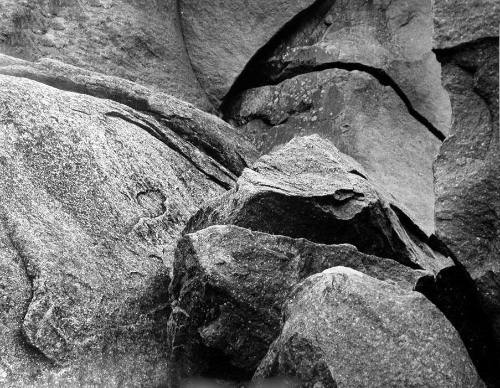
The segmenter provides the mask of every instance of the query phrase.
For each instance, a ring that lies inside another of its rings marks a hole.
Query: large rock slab
[[[214,0],[209,2],[201,0],[181,0],[179,4],[185,42],[193,68],[201,84],[214,105],[218,106],[246,65],[255,54],[285,25],[289,22],[299,13],[313,4],[314,0],[273,1],[261,0]]]
[[[368,173],[409,210],[416,223],[429,234],[434,233],[434,198],[432,165],[442,142],[409,113],[407,107],[391,87],[382,85],[376,78],[364,72],[334,69],[300,75],[271,86],[265,86],[244,91],[233,105],[229,115],[239,127],[240,131],[264,154],[298,135],[318,134],[324,138],[331,140],[340,151],[356,159]]]
[[[160,1],[152,0],[75,0],[53,1],[3,0],[0,4],[0,14],[2,21],[0,28],[0,52],[30,60],[35,60],[45,57],[59,60],[80,67],[124,78],[157,88],[184,100],[188,101],[205,110],[213,110],[191,67],[190,61],[185,48],[178,14],[177,1],[173,0]]]
[[[354,268],[375,277],[411,290],[433,276],[423,270],[413,270],[394,261],[364,254],[349,244],[331,245],[316,244],[307,240],[267,234],[230,225],[213,226],[185,236],[179,241],[176,252],[173,280],[170,287],[171,295],[174,301],[172,314],[169,323],[169,333],[173,357],[169,365],[177,379],[188,376],[206,376],[218,371],[220,378],[251,376],[273,340],[279,335],[281,308],[292,288],[303,279],[310,275],[338,265]]]
[[[434,29],[435,47],[439,49],[447,48],[470,42],[487,37],[498,37],[499,33],[500,15],[500,4],[494,0],[434,0]]]
[[[67,386],[154,386],[163,384],[166,377],[166,326],[170,308],[168,292],[174,245],[185,223],[204,199],[222,193],[224,189],[213,176],[232,176],[226,169],[151,117],[112,101],[59,90],[28,79],[1,75],[0,80],[0,267],[1,300],[0,321],[0,385]]]
[[[357,387],[361,386],[380,387],[396,386],[461,387],[484,387],[456,331],[437,308],[422,295],[373,278],[349,268],[335,267],[308,278],[296,287],[284,309],[282,333],[272,346],[256,372],[255,379],[277,376],[289,376],[295,378],[302,387]]]
[[[242,77],[240,84],[234,87],[238,90],[249,88],[244,84],[266,84],[275,83],[302,73],[333,68],[355,69],[365,71],[377,77],[381,82],[392,86],[412,109],[416,117],[439,136],[444,137],[449,131],[451,112],[449,98],[440,83],[441,68],[433,52],[433,13],[431,0],[420,1],[386,0],[376,2],[343,0],[332,2],[316,2],[317,11],[313,16],[307,14],[291,28],[277,38],[250,63]]]
[[[172,130],[184,140],[222,164],[233,174],[238,175],[256,159],[257,153],[253,146],[235,131],[232,127],[222,120],[170,95],[121,78],[106,75],[69,65],[56,60],[45,59],[35,62],[24,61],[0,54],[0,74],[28,78],[60,89],[112,100],[153,116],[162,124]],[[227,181],[230,176],[221,180]]]
[[[497,354],[492,370],[497,374],[496,380],[500,382],[500,377],[497,372],[500,368],[500,192],[499,168],[500,154],[498,102],[498,40],[487,40],[480,43],[475,43],[440,52],[440,59],[443,63],[444,84],[450,94],[453,108],[453,122],[451,135],[443,144],[434,165],[436,201],[436,230],[439,237],[447,244],[474,279],[482,300],[482,305],[496,338]]]
[[[329,244],[350,243],[361,252],[395,260],[414,268],[421,268],[436,272],[452,264],[451,260],[432,248],[428,238],[408,217],[401,206],[366,176],[361,166],[349,157],[339,152],[332,143],[314,135],[294,139],[281,148],[260,158],[251,169],[245,169],[237,182],[237,186],[220,197],[209,202],[191,219],[186,227],[186,232],[200,230],[211,225],[232,224],[253,230],[299,238],[305,238],[314,242]]]

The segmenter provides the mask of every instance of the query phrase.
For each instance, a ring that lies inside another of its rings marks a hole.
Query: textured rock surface
[[[0,14],[2,21],[0,28],[0,52],[30,60],[46,57],[55,59],[88,69],[124,78],[154,87],[190,102],[204,109],[212,109],[191,68],[190,61],[184,45],[176,1],[135,0],[3,0],[0,3]]]
[[[249,64],[241,85],[236,85],[237,89],[245,88],[244,81],[265,84],[274,83],[301,73],[322,70],[326,68],[342,68],[362,70],[378,77],[381,82],[390,84],[398,89],[402,97],[413,109],[416,116],[432,130],[441,135],[448,133],[451,113],[449,98],[440,84],[440,66],[432,51],[433,37],[432,4],[431,0],[419,1],[389,1],[368,2],[361,0],[344,0],[335,2],[323,1],[316,2],[316,15],[306,15],[291,28],[282,34]]]
[[[470,42],[481,38],[490,37],[498,37],[500,20],[500,5],[498,1],[492,0],[434,0],[434,13],[435,47],[440,48],[452,47],[461,44]]]
[[[179,4],[185,42],[193,68],[206,92],[214,104],[218,106],[248,62],[259,49],[263,46],[288,22],[297,14],[313,4],[314,0],[271,1],[265,0],[213,0],[208,2],[203,0],[180,0]]]
[[[388,196],[375,189],[374,182],[365,178],[361,166],[335,148],[332,143],[315,135],[296,138],[281,148],[259,159],[251,169],[246,169],[238,181],[237,187],[207,204],[187,223],[186,232],[196,231],[211,225],[232,224],[250,229],[297,238],[306,238],[312,241],[327,244],[349,243],[357,247],[361,252],[395,260],[409,266],[426,269],[436,272],[449,265],[451,261],[427,245],[427,237]]]
[[[390,193],[410,210],[414,220],[429,234],[434,232],[434,200],[432,163],[437,155],[441,141],[411,115],[403,102],[391,87],[381,85],[377,79],[365,72],[334,69],[300,75],[273,86],[266,86],[245,91],[234,104],[230,115],[240,127],[240,131],[264,154],[276,146],[287,142],[295,136],[316,133],[332,141],[339,150],[355,159]]]
[[[418,386],[483,387],[484,385],[478,376],[456,331],[437,308],[421,295],[370,277],[350,268],[336,267],[308,278],[296,288],[285,306],[283,330],[256,372],[255,378],[277,376],[292,376],[301,381],[303,387],[357,387]]]
[[[213,226],[196,233],[186,235],[178,244],[174,266],[174,276],[171,286],[171,296],[175,301],[169,324],[169,333],[172,343],[175,371],[184,376],[203,375],[219,369],[222,377],[230,377],[231,370],[235,373],[240,370],[250,376],[266,353],[270,344],[279,334],[281,307],[292,287],[307,276],[338,265],[354,268],[375,277],[411,290],[422,277],[433,277],[424,271],[411,269],[393,261],[363,254],[350,245],[325,245],[312,243],[307,240],[266,234],[232,226]]]
[[[437,234],[450,248],[475,280],[482,299],[483,309],[488,316],[496,337],[497,351],[497,371],[500,367],[500,190],[499,170],[500,152],[498,117],[498,40],[494,39],[468,45],[456,49],[444,50],[439,53],[443,66],[444,75],[443,82],[450,94],[453,108],[453,119],[452,134],[443,144],[435,164],[436,220]]]
[[[0,380],[14,379],[19,384],[35,379],[38,386],[43,384],[120,386],[157,385],[164,381],[166,360],[165,333],[169,308],[167,288],[170,278],[173,246],[186,220],[204,199],[222,192],[223,188],[204,173],[205,162],[208,169],[223,168],[163,126],[163,141],[144,130],[150,126],[162,127],[152,119],[116,102],[58,90],[30,80],[0,75],[0,143],[1,193],[0,197],[1,263],[0,282],[2,286],[1,303]],[[190,153],[200,156],[194,161],[189,158]]]

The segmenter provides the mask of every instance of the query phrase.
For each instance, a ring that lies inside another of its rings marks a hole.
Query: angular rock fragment
[[[317,134],[331,141],[342,152],[356,159],[368,173],[410,211],[416,223],[429,234],[434,233],[434,200],[432,163],[438,153],[441,141],[409,113],[407,107],[392,88],[382,85],[375,77],[363,72],[335,69],[305,74],[288,79],[277,85],[262,87],[245,91],[233,105],[229,115],[238,125],[240,130],[263,154],[299,135]]]
[[[484,387],[456,331],[437,308],[422,295],[373,278],[349,268],[335,267],[308,278],[296,287],[284,309],[282,333],[272,346],[256,372],[254,379],[277,376],[289,376],[298,379],[301,387],[358,387],[362,386],[379,387],[397,386],[458,387]]]
[[[188,223],[185,232],[197,231],[211,225],[232,224],[253,230],[299,238],[305,238],[311,241],[326,244],[350,243],[361,252],[395,260],[413,268],[426,269],[436,273],[443,268],[453,265],[452,261],[428,245],[428,238],[411,220],[390,196],[382,193],[371,180],[367,178],[361,166],[347,156],[342,154],[328,141],[313,135],[296,138],[281,148],[259,159],[251,169],[246,169],[238,180],[236,187],[203,207]]]
[[[27,79],[1,75],[0,80],[0,253],[0,299],[3,307],[0,311],[0,380],[2,385],[65,386],[155,386],[163,384],[166,378],[166,326],[170,308],[168,293],[173,247],[185,223],[204,199],[224,192],[222,178],[230,185],[234,178],[225,168],[152,118],[116,102],[59,90]]]
[[[144,85],[148,85],[192,103],[201,109],[208,110],[213,109],[192,70],[189,57],[186,52],[178,14],[179,10],[175,0],[156,1],[102,0],[13,1],[7,0],[0,3],[0,16],[2,20],[0,27],[0,52],[29,60],[37,60],[44,57],[58,60],[87,69],[132,80]]]
[[[351,267],[392,284],[411,290],[420,282],[433,275],[425,271],[413,270],[394,261],[364,254],[349,244],[331,245],[316,244],[307,240],[267,234],[229,225],[223,226],[213,226],[195,233],[186,235],[178,244],[174,266],[174,276],[170,289],[174,303],[169,325],[169,332],[173,358],[170,363],[171,369],[179,378],[189,376],[206,376],[216,372],[220,378],[251,376],[273,340],[278,336],[282,304],[295,284],[310,275],[338,265]]]

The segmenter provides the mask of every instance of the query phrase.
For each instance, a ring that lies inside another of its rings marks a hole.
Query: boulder
[[[203,206],[189,222],[185,230],[186,234],[209,226],[230,224],[267,233],[307,239],[314,242],[326,244],[350,243],[361,252],[395,260],[412,268],[425,269],[437,273],[443,268],[453,265],[452,261],[436,250],[427,237],[406,214],[403,207],[381,189],[366,173],[361,166],[349,157],[339,152],[332,143],[315,135],[295,138],[282,147],[260,158],[251,169],[245,169],[237,182],[237,186],[226,193]]]
[[[382,84],[391,86],[408,106],[414,116],[442,139],[448,134],[451,115],[450,101],[440,82],[441,68],[433,52],[433,16],[431,0],[420,1],[386,0],[376,2],[343,0],[334,2],[320,1],[315,4],[318,10],[313,16],[308,13],[277,37],[249,63],[238,84],[234,86],[233,91],[238,92],[256,86],[276,83],[300,74],[335,68],[364,71],[376,77]],[[227,105],[233,99],[228,98]]]
[[[295,378],[302,387],[358,387],[362,386],[379,387],[401,386],[452,387],[484,387],[456,331],[439,310],[422,295],[371,277],[350,268],[334,267],[306,279],[295,288],[284,307],[282,331],[255,373],[254,379],[277,376],[289,376]]]
[[[167,356],[166,328],[170,308],[168,292],[175,243],[188,219],[204,199],[221,194],[225,187],[214,176],[232,184],[234,177],[227,169],[151,117],[113,101],[60,90],[28,79],[1,75],[0,80],[0,294],[0,386],[157,386],[165,383]]]
[[[173,310],[169,323],[169,335],[172,352],[172,359],[169,364],[177,380],[189,376],[209,376],[215,372],[218,378],[233,378],[250,377],[266,353],[269,346],[279,334],[281,308],[291,290],[295,285],[308,276],[338,265],[350,267],[408,290],[415,288],[419,283],[428,281],[433,275],[421,270],[413,270],[394,261],[364,254],[350,244],[322,245],[305,240],[257,232],[231,225],[209,227],[195,233],[185,235],[179,242],[176,250],[173,279],[170,288],[170,293],[173,300]]]
[[[487,37],[498,37],[499,33],[500,13],[500,4],[494,0],[434,0],[434,44],[437,49],[448,48],[471,42]]]
[[[238,126],[241,134],[245,136],[264,154],[297,136],[317,134],[330,141],[342,152],[356,159],[367,172],[409,210],[414,221],[429,234],[434,233],[434,200],[432,163],[438,153],[441,141],[409,113],[406,105],[391,87],[382,85],[376,78],[365,72],[334,69],[300,75],[286,80],[279,84],[246,90],[233,105],[229,115]]]
[[[2,21],[0,28],[0,52],[29,60],[35,60],[45,57],[55,59],[87,69],[132,80],[142,84],[151,86],[194,104],[205,110],[213,109],[192,70],[183,39],[176,0],[157,1],[153,0],[40,0],[36,1],[24,0],[17,1],[7,0],[0,3],[0,14]]]
[[[450,136],[443,144],[434,165],[436,204],[436,233],[448,246],[474,279],[481,298],[481,304],[491,326],[495,340],[497,355],[493,358],[495,365],[491,368],[495,376],[492,380],[500,381],[500,294],[500,192],[499,168],[500,154],[498,103],[498,40],[487,40],[437,52],[443,64],[443,82],[450,95],[453,108],[453,123]]]
[[[201,0],[180,0],[179,5],[185,43],[194,70],[200,82],[213,104],[218,107],[233,84],[250,60],[276,33],[293,20],[296,15],[306,10],[313,4],[314,0],[271,1],[263,0],[213,0],[208,2]]]
[[[66,64],[56,60],[45,59],[35,62],[22,61],[0,54],[0,74],[28,78],[60,89],[111,100],[115,101],[153,116],[160,122],[172,130],[184,140],[222,164],[232,173],[238,175],[256,159],[257,153],[252,145],[241,136],[229,125],[217,117],[205,112],[201,111],[193,106],[172,96],[121,78],[105,75]]]

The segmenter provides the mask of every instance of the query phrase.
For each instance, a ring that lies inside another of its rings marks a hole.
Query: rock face
[[[45,57],[56,59],[87,69],[121,77],[154,87],[190,102],[203,109],[212,109],[192,70],[184,44],[178,15],[177,2],[173,0],[158,1],[152,0],[3,0],[0,4],[0,14],[2,21],[0,28],[0,52],[30,60],[35,60]]]
[[[361,252],[395,260],[414,268],[423,268],[436,272],[450,265],[451,261],[430,247],[426,236],[408,217],[395,201],[391,201],[367,179],[361,166],[335,148],[332,143],[315,135],[294,139],[283,147],[259,159],[251,169],[245,169],[238,181],[237,187],[204,206],[188,223],[186,232],[196,231],[211,225],[232,224],[253,230],[299,238],[306,238],[310,241],[327,244],[349,243],[357,247]]]
[[[440,83],[440,66],[431,50],[433,41],[432,4],[430,0],[414,2],[402,1],[387,1],[371,2],[346,0],[333,2],[321,1],[315,3],[316,11],[314,15],[307,14],[279,36],[248,65],[240,85],[235,85],[236,90],[246,89],[249,85],[275,83],[294,75],[332,68],[341,68],[351,70],[362,70],[375,76],[384,84],[388,84],[395,88],[411,109],[414,115],[431,130],[441,137],[448,133],[451,113],[449,99]]]
[[[444,142],[434,166],[436,201],[436,226],[437,234],[450,248],[476,281],[476,285],[481,296],[483,309],[489,318],[496,340],[497,347],[496,366],[492,368],[498,371],[500,367],[500,189],[499,173],[500,149],[498,118],[498,39],[487,40],[478,43],[474,43],[454,49],[442,50],[438,54],[443,64],[443,82],[450,94],[453,108],[453,123],[450,137]]]
[[[475,0],[471,1],[457,0],[434,0],[434,24],[436,48],[442,49],[451,47],[470,42],[487,37],[498,37],[499,32],[500,12],[500,5],[497,1],[491,0]]]
[[[222,166],[152,118],[112,101],[59,90],[30,80],[0,75],[1,198],[0,203],[1,234],[0,272],[1,296],[0,378],[2,385],[43,384],[120,386],[157,385],[164,381],[166,360],[166,324],[170,309],[167,289],[170,279],[173,246],[185,222],[203,199],[223,192],[223,187],[211,178],[207,171],[218,169],[222,175],[231,176]],[[162,136],[153,136],[147,128],[162,128]]]
[[[484,387],[479,378],[456,331],[436,307],[421,295],[370,277],[350,268],[336,267],[305,279],[293,292],[284,308],[283,327],[281,335],[273,344],[255,374],[255,378],[279,376],[288,376],[296,378],[302,387],[354,387],[423,386]]]
[[[172,369],[181,376],[202,376],[219,371],[220,377],[251,376],[273,340],[279,335],[281,308],[292,288],[301,280],[310,275],[338,265],[347,266],[411,290],[423,277],[433,277],[429,273],[419,270],[413,270],[394,261],[360,253],[355,247],[346,244],[336,245],[315,244],[306,240],[266,234],[234,226],[214,226],[183,237],[177,246],[174,275],[170,290],[174,303],[169,325],[169,335],[173,352]]]
[[[364,72],[333,69],[296,76],[277,85],[262,87],[245,91],[234,104],[229,115],[239,126],[240,131],[264,154],[298,135],[318,134],[334,143],[337,148],[355,159],[388,191],[411,212],[412,218],[430,235],[434,230],[434,200],[432,163],[438,152],[441,141],[409,113],[407,108],[395,91],[389,86],[384,86],[374,77]]]
[[[179,3],[184,36],[186,45],[193,68],[206,92],[214,104],[218,106],[248,62],[280,29],[300,12],[306,10],[315,0],[270,1],[264,0],[214,0],[209,2],[201,0],[181,0]]]

